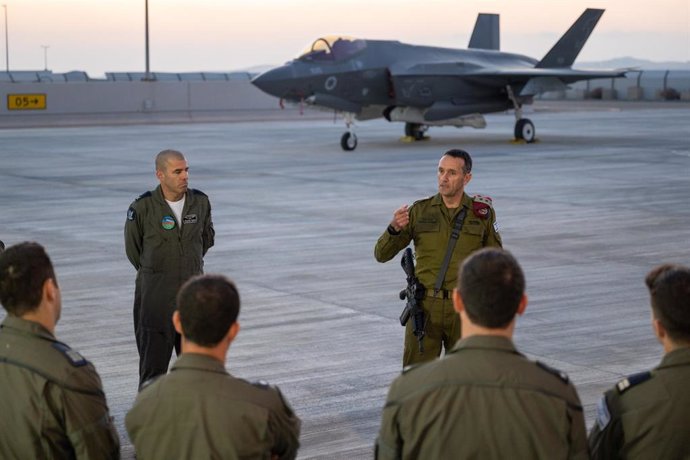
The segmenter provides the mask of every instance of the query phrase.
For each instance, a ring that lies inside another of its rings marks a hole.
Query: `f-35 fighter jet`
[[[286,101],[307,104],[344,114],[347,130],[340,139],[343,150],[354,150],[358,144],[354,129],[354,120],[365,120],[383,117],[390,121],[405,122],[405,135],[411,140],[423,140],[428,126],[447,126],[483,128],[487,125],[482,114],[514,109],[516,119],[514,136],[529,143],[535,141],[535,127],[531,120],[522,117],[522,105],[532,103],[535,95],[545,92],[565,89],[568,84],[581,80],[624,76],[624,70],[592,71],[571,69],[572,65],[605,10],[588,8],[540,61],[527,56],[499,51],[499,17],[494,14],[479,14],[469,45],[466,50],[404,44],[398,41],[368,40],[340,36],[319,38],[300,56],[282,66],[270,70],[254,78],[252,83],[265,92]]]

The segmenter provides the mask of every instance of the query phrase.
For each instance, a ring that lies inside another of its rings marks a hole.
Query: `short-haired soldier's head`
[[[199,275],[188,280],[181,288],[177,297],[177,309],[185,339],[203,347],[212,347],[218,344],[225,336],[232,325],[238,318],[240,307],[240,297],[236,287],[232,281],[221,275]]]
[[[676,342],[690,343],[690,268],[684,266],[671,264],[657,266],[646,275],[645,282],[649,290],[652,310],[655,318],[659,320],[671,339]]]
[[[455,158],[464,160],[464,165],[463,169],[466,174],[472,172],[472,160],[471,155],[467,151],[460,149],[452,149],[445,152],[442,156],[449,156]]]
[[[523,272],[517,261],[511,253],[505,250],[497,248],[484,248],[474,253],[463,262],[459,269],[457,289],[469,318],[474,324],[487,328],[504,328],[508,326],[516,315],[525,291],[525,280]]]
[[[37,309],[41,302],[43,294],[43,287],[46,281],[52,279],[57,287],[56,277],[52,263],[44,248],[40,244],[33,242],[24,242],[9,247],[0,253],[0,302],[8,313],[20,317]]]

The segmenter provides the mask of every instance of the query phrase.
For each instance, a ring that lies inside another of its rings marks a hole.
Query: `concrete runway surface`
[[[402,125],[376,121],[358,125],[359,148],[347,154],[338,147],[343,125],[326,119],[302,119],[292,115],[280,120],[223,123],[0,129],[0,237],[7,245],[26,240],[42,242],[54,261],[63,296],[63,315],[56,334],[96,364],[121,436],[123,458],[134,458],[122,421],[136,396],[138,359],[133,336],[131,313],[135,272],[124,255],[123,227],[129,202],[156,185],[152,158],[165,147],[184,151],[191,167],[190,185],[209,194],[213,207],[217,243],[206,256],[206,272],[227,274],[237,282],[242,298],[241,331],[226,361],[233,376],[277,383],[303,422],[299,459],[371,459],[387,387],[401,368],[403,329],[398,323],[404,277],[398,258],[381,265],[373,259],[373,246],[398,206],[435,193],[437,160],[446,149],[460,147],[474,155],[474,177],[467,191],[492,196],[505,246],[517,256],[526,273],[530,305],[517,326],[516,342],[521,351],[568,373],[578,389],[590,427],[600,393],[624,376],[657,365],[663,352],[653,337],[644,275],[660,262],[690,263],[690,108],[687,104],[559,103],[539,102],[528,116],[535,122],[538,144],[511,144],[513,115],[489,115],[487,130],[440,128],[430,130],[431,140],[410,144],[400,142]]]

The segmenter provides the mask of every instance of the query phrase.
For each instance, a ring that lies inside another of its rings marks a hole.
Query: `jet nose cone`
[[[291,81],[294,77],[293,67],[285,65],[267,71],[253,78],[251,82],[257,87],[268,94],[278,97],[283,97],[290,89]]]

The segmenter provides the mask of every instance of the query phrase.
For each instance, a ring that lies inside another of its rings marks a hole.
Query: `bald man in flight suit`
[[[173,348],[179,356],[181,338],[172,325],[172,315],[175,309],[175,297],[181,285],[192,276],[203,273],[203,257],[214,244],[214,232],[209,199],[203,192],[188,187],[189,169],[187,161],[181,152],[173,150],[164,150],[157,155],[155,163],[159,186],[154,190],[142,194],[129,206],[124,231],[125,248],[128,259],[137,271],[134,300],[133,317],[137,348],[140,356],[139,373],[139,386],[151,378],[167,372]]]

